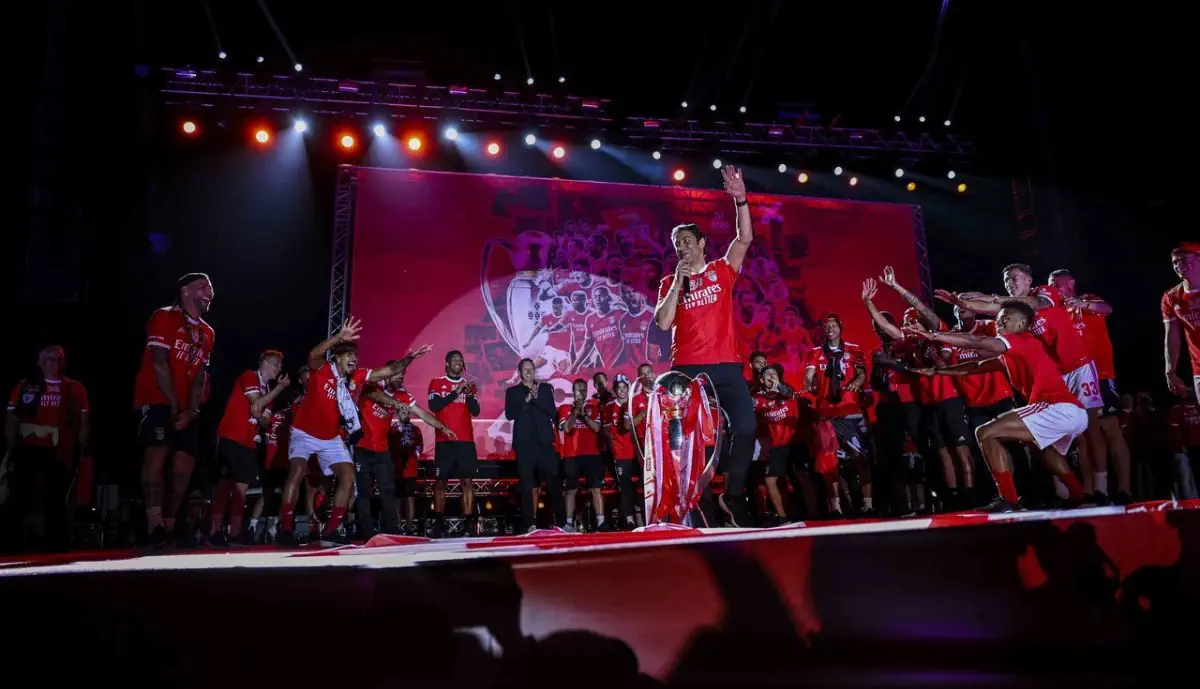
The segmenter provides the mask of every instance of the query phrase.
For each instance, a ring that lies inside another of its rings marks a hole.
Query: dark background
[[[1171,170],[1186,141],[1174,72],[1184,62],[1174,36],[1183,23],[1144,4],[1115,13],[1069,11],[1055,3],[610,2],[590,7],[550,2],[506,2],[480,6],[397,3],[342,3],[316,11],[307,3],[268,3],[280,30],[308,75],[370,79],[382,70],[409,72],[434,83],[491,87],[491,73],[501,71],[505,88],[520,89],[527,73],[543,85],[565,74],[564,93],[613,99],[612,115],[675,116],[681,99],[730,112],[744,103],[759,122],[774,119],[780,103],[804,104],[822,124],[887,128],[899,113],[907,126],[924,113],[934,128],[951,115],[954,130],[976,136],[981,154],[966,173],[972,192],[962,196],[930,190],[907,196],[880,178],[856,191],[857,197],[917,202],[925,209],[935,285],[1001,291],[998,269],[1015,258],[1031,262],[1039,279],[1056,267],[1074,268],[1083,288],[1103,294],[1117,309],[1111,321],[1121,386],[1163,392],[1158,297],[1175,282],[1167,254],[1173,243],[1197,233],[1179,221],[1182,178]],[[315,139],[307,144],[304,164],[253,151],[241,140],[184,141],[177,133],[179,115],[162,106],[152,80],[138,76],[137,66],[186,65],[290,74],[290,59],[255,2],[215,2],[205,3],[50,1],[26,7],[9,46],[14,101],[7,150],[17,176],[0,267],[0,302],[7,324],[0,382],[6,391],[32,365],[37,348],[53,342],[67,347],[70,372],[91,390],[96,452],[109,472],[136,467],[131,386],[150,309],[170,302],[176,276],[194,269],[212,274],[217,294],[210,320],[217,332],[211,424],[215,422],[233,379],[264,347],[282,347],[292,368],[326,331],[334,167],[345,160]],[[1013,179],[1034,181],[1038,233],[1027,241],[1018,238],[1011,189]],[[699,160],[689,182],[717,187]],[[537,164],[514,161],[512,172],[538,174]],[[215,35],[231,58],[218,63]],[[796,193],[795,185],[762,190]],[[849,195],[841,188],[810,191]]]

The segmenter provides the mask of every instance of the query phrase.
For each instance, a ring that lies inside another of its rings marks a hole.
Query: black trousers
[[[356,505],[360,538],[368,538],[374,534],[374,526],[371,517],[371,484],[373,478],[378,487],[382,513],[381,517],[384,533],[399,533],[394,465],[390,452],[378,452],[356,447],[354,454],[358,495]]]
[[[728,481],[725,487],[725,497],[737,498],[743,495],[749,470],[752,462],[755,439],[756,421],[753,402],[748,385],[743,375],[742,365],[737,363],[724,363],[707,365],[676,365],[674,369],[692,378],[706,373],[716,389],[720,406],[728,417],[731,440],[728,466],[721,469],[728,474]]]
[[[522,519],[525,529],[536,525],[537,519],[536,504],[533,497],[534,488],[544,482],[554,512],[556,523],[563,526],[566,522],[566,507],[559,472],[560,463],[558,454],[551,445],[523,445],[515,447],[519,486]]]
[[[56,449],[17,444],[12,448],[10,458],[12,474],[10,479],[12,516],[18,546],[23,550],[65,550],[69,540],[67,496],[73,477],[72,471],[60,461]]]
[[[632,481],[634,470],[634,459],[619,459],[614,462],[616,479],[620,493],[620,513],[622,520],[631,520],[635,519],[634,504],[634,494]]]

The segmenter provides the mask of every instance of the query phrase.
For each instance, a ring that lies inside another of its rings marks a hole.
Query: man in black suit
[[[519,383],[507,389],[505,400],[505,415],[512,423],[512,446],[515,452],[518,470],[522,517],[526,532],[536,529],[536,498],[540,480],[545,482],[558,525],[565,524],[565,509],[559,472],[559,457],[554,445],[556,408],[553,397],[553,389],[547,382],[538,383],[534,376],[534,362],[526,357],[518,363]]]

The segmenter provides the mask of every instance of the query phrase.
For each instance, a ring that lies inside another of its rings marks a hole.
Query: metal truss
[[[242,108],[258,106],[283,111],[301,109],[311,113],[356,116],[377,109],[411,111],[412,115],[433,117],[450,113],[471,113],[482,119],[510,116],[530,117],[535,119],[611,121],[605,114],[610,103],[609,99],[600,99],[450,86],[397,83],[384,81],[343,80],[297,75],[273,75],[171,67],[162,67],[157,74],[157,90],[169,105],[219,106],[224,105]]]
[[[1022,180],[1012,179],[1013,202],[1017,229],[1022,254],[1026,260],[1033,259],[1040,253],[1038,224],[1036,211],[1034,190],[1032,180],[1028,177]]]
[[[722,152],[763,152],[779,148],[825,149],[842,151],[887,152],[903,155],[923,154],[938,155],[971,155],[974,151],[974,140],[968,137],[924,132],[913,134],[899,131],[853,128],[837,128],[803,125],[785,125],[764,123],[710,122],[695,120],[665,120],[641,117],[632,117],[625,120],[621,130],[630,140],[652,142],[658,147],[669,150],[710,150],[717,145]]]
[[[345,321],[349,307],[350,277],[353,233],[354,203],[357,185],[357,167],[352,165],[339,165],[336,191],[334,201],[334,222],[332,240],[332,257],[328,325],[328,335],[337,332]]]
[[[920,292],[921,299],[927,304],[934,305],[933,287],[923,212],[921,206],[913,206],[913,223],[914,241],[917,252]]]

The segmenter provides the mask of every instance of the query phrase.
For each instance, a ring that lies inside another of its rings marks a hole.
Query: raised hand
[[[732,165],[728,165],[721,169],[721,174],[725,191],[731,195],[737,201],[741,201],[745,199],[746,195],[746,190],[742,171],[738,168]]]
[[[877,293],[877,284],[874,278],[868,278],[863,282],[862,293],[862,299],[865,301],[871,301]]]
[[[338,339],[343,342],[351,342],[359,339],[362,328],[361,320],[355,318],[351,315],[343,325],[338,334]]]
[[[283,373],[278,376],[277,381],[277,386],[281,388],[287,388],[291,383],[290,379],[286,373]]]
[[[882,276],[880,278],[881,282],[890,287],[895,288],[899,286],[895,276],[895,272],[892,266],[885,266]]]
[[[936,299],[945,303],[953,305],[960,305],[961,301],[958,296],[949,290],[941,289],[935,289],[933,294]]]
[[[429,353],[435,348],[430,344],[425,344],[409,353],[410,360],[416,359]]]

